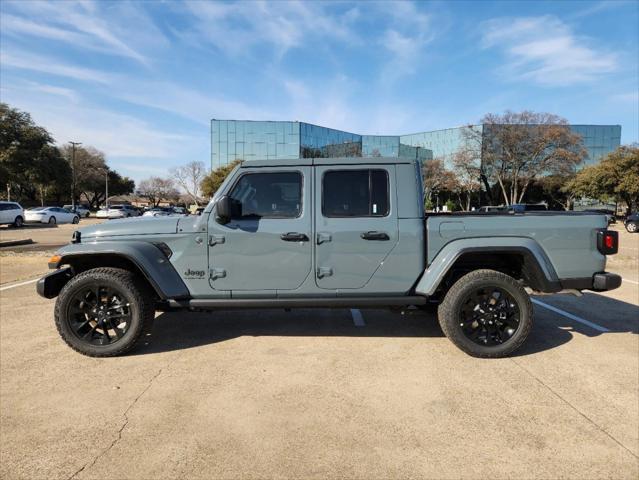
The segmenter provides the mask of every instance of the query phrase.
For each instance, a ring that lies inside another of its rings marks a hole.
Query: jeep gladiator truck
[[[323,158],[243,162],[232,171],[200,216],[118,220],[75,230],[70,244],[60,249],[48,262],[53,271],[38,281],[37,292],[48,299],[56,297],[55,322],[62,339],[72,348],[88,356],[102,357],[119,355],[132,349],[150,327],[157,309],[193,311],[240,308],[408,308],[438,304],[438,317],[443,331],[452,342],[468,354],[479,357],[503,357],[523,344],[532,327],[533,309],[527,292],[600,291],[618,288],[622,278],[605,270],[606,256],[618,250],[617,232],[607,230],[606,216],[592,213],[526,212],[469,213],[424,215],[420,165],[414,160],[391,158]]]

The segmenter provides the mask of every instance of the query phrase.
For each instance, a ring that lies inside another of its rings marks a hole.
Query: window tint
[[[322,212],[325,217],[353,217],[386,216],[389,211],[389,198],[388,175],[386,170],[376,169],[374,170],[347,170],[326,172],[323,179],[322,204]]]
[[[276,173],[251,173],[243,175],[234,187],[230,195],[232,206],[232,219],[260,218],[294,218],[301,214],[302,177],[299,172],[278,172]]]
[[[8,204],[0,204],[0,211],[2,211],[11,209],[11,206]]]

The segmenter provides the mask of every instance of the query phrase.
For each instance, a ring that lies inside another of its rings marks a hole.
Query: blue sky
[[[153,175],[164,175],[170,167],[194,160],[210,161],[210,118],[300,120],[363,134],[398,134],[452,127],[478,121],[485,113],[526,109],[556,113],[573,123],[622,124],[622,143],[638,142],[639,1],[466,2],[253,2],[231,3],[195,1],[124,2],[4,1],[0,2],[1,61],[0,94],[2,101],[27,111],[61,143],[74,139],[105,151],[110,166],[138,180]]]

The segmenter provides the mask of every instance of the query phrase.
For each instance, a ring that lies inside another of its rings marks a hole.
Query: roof
[[[417,161],[411,158],[391,157],[341,157],[339,158],[312,158],[284,159],[258,160],[250,160],[242,162],[242,167],[263,167],[286,166],[302,166],[325,165],[360,165],[364,164],[368,165],[373,164],[413,164]]]

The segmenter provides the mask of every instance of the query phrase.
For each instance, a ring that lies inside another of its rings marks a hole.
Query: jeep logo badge
[[[204,277],[206,271],[202,270],[193,270],[189,269],[183,273],[187,277],[195,277],[200,278]]]

